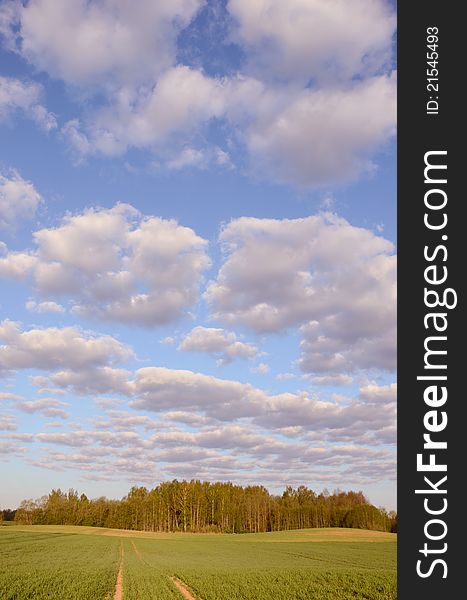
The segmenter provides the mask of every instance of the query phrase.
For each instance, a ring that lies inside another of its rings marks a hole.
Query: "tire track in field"
[[[178,590],[181,593],[185,600],[198,600],[192,593],[183,581],[173,575],[170,579]],[[152,569],[153,567],[144,559],[133,540],[131,540],[131,543],[136,556],[137,556],[138,560]],[[115,596],[114,600],[121,600],[121,597],[117,598],[117,596]]]
[[[122,542],[120,542],[120,560],[119,569],[117,577],[116,586],[113,600],[123,600],[123,566],[124,550]]]
[[[136,545],[133,540],[131,541],[133,549],[139,561],[140,561],[148,567],[152,569],[155,567],[148,562],[147,562],[138,549]]]
[[[137,557],[140,561],[144,562],[144,561],[141,554],[137,548],[133,540],[131,540],[131,543],[135,553]]]
[[[174,576],[170,577],[170,578],[180,593],[181,593],[185,600],[197,600],[196,598],[182,580]]]

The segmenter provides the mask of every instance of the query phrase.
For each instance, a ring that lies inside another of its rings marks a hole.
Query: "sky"
[[[264,485],[274,493],[303,484],[314,490],[362,490],[374,505],[396,509],[396,188],[395,155],[396,92],[394,4],[381,0],[172,0],[168,2],[113,0],[4,0],[0,2],[0,464],[1,475],[0,508],[15,507],[25,498],[38,498],[55,488],[75,488],[91,497],[121,498],[134,485],[152,486],[176,478]]]

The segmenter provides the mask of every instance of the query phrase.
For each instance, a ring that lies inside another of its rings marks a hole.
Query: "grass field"
[[[257,534],[158,534],[78,527],[42,526],[0,526],[0,599],[5,600],[41,599],[66,600],[171,600],[180,600],[184,597],[175,583],[184,584],[194,599],[202,600],[394,600],[396,596],[396,535],[352,529],[323,529]],[[116,590],[117,575],[120,570],[121,590]]]

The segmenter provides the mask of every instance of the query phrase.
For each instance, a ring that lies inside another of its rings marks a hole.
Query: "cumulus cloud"
[[[0,173],[0,228],[14,227],[20,219],[32,219],[41,201],[41,197],[34,187],[33,184],[23,179],[17,171],[13,170],[5,174]]]
[[[360,388],[359,398],[365,402],[380,404],[395,404],[397,400],[397,384],[393,383],[386,385],[380,386],[374,383],[370,383]]]
[[[155,77],[175,62],[176,38],[179,31],[188,24],[203,4],[202,0],[174,0],[168,3],[145,1],[130,5],[124,0],[107,0],[98,3],[81,0],[67,0],[58,4],[52,0],[32,0],[24,6],[20,5],[16,11],[10,11],[10,24],[17,27],[16,44],[19,52],[38,68],[69,83],[82,84],[112,83],[121,86],[144,82]]]
[[[290,428],[313,439],[340,441],[359,440],[372,445],[383,439],[386,444],[394,435],[396,385],[379,386],[372,383],[362,387],[358,396],[348,398],[344,396],[328,399],[304,392],[273,394],[239,381],[223,379],[187,370],[171,369],[163,367],[144,367],[133,372],[108,365],[98,366],[99,360],[94,359],[94,365],[82,362],[74,365],[65,352],[61,352],[59,361],[42,358],[40,353],[31,360],[17,359],[18,353],[12,353],[13,359],[8,360],[8,346],[0,361],[3,370],[28,364],[57,371],[45,376],[33,376],[33,383],[39,386],[51,384],[61,389],[78,394],[116,394],[126,396],[133,410],[157,413],[164,419],[179,421],[196,427],[213,421],[223,422],[248,420],[260,427],[286,434]],[[118,422],[124,427],[125,417],[114,411],[110,416],[109,427]],[[134,420],[133,424],[149,427],[150,422],[146,418]],[[110,362],[108,347],[99,363]],[[72,363],[65,370],[57,370],[64,362]],[[113,353],[118,355],[119,347]]]
[[[237,22],[237,39],[248,48],[249,66],[255,72],[272,78],[297,79],[305,83],[311,80],[348,80],[358,75],[374,74],[387,64],[391,57],[391,44],[396,25],[395,13],[386,0],[357,0],[351,3],[344,0],[333,0],[325,2],[318,0],[290,0],[286,3],[279,0],[229,0],[228,9]]]
[[[26,252],[11,252],[6,251],[5,255],[0,257],[0,277],[5,278],[22,280],[27,278],[37,264],[37,259],[34,254]]]
[[[63,409],[70,404],[51,398],[42,398],[34,400],[17,402],[15,407],[26,413],[39,413],[45,416],[65,419],[69,417],[69,413]]]
[[[275,378],[280,381],[285,381],[290,380],[297,379],[297,375],[293,373],[289,372],[283,372],[285,373],[281,373],[277,374]]]
[[[0,322],[0,339],[3,344],[0,348],[0,373],[18,369],[30,369],[53,370],[64,368],[80,371],[127,360],[133,356],[132,350],[111,336],[93,334],[81,331],[75,327],[21,330],[20,324],[9,320]]]
[[[10,458],[12,456],[22,456],[26,452],[26,448],[22,446],[18,446],[18,444],[14,442],[8,441],[4,441],[6,442],[0,440],[0,456],[4,455],[6,459]]]
[[[7,120],[9,116],[19,110],[29,118],[36,122],[44,131],[49,131],[56,128],[57,124],[55,116],[46,109],[40,102],[42,94],[42,87],[38,84],[34,82],[23,82],[15,78],[0,76],[0,120]]]
[[[353,378],[350,375],[336,374],[334,375],[330,375],[314,376],[304,375],[303,377],[310,380],[313,384],[318,385],[327,385],[342,386],[349,385],[353,382]]]
[[[231,380],[226,380],[207,375],[186,370],[178,370],[159,367],[147,367],[135,371],[135,380],[130,383],[132,394],[137,398],[130,402],[134,408],[158,412],[176,407],[183,410],[191,409],[205,411],[216,418],[223,419],[235,418],[239,415],[250,416],[256,413],[258,409],[257,404],[265,396],[263,392],[250,385]]]
[[[179,477],[234,480],[239,478],[244,482],[260,480],[269,485],[284,481],[284,473],[289,484],[291,479],[300,483],[304,480],[346,482],[350,483],[376,481],[386,477],[393,477],[395,465],[393,453],[387,449],[363,447],[349,441],[333,445],[318,443],[309,440],[285,441],[263,430],[243,425],[202,426],[197,432],[175,429],[168,431],[159,431],[148,436],[132,431],[73,431],[57,433],[41,433],[36,436],[39,442],[48,444],[44,457],[33,463],[44,466],[52,461],[66,468],[80,469],[92,473],[104,473],[106,477],[117,477],[134,467],[133,476],[143,474],[161,478]],[[60,450],[51,449],[51,445],[60,445]]]
[[[151,368],[138,370],[128,389],[137,400],[132,403],[133,413],[121,410],[109,410],[106,415],[94,420],[95,430],[76,429],[70,425],[68,431],[39,433],[34,437],[38,443],[47,445],[41,458],[32,462],[44,466],[53,456],[63,468],[79,469],[90,473],[102,473],[109,478],[121,476],[135,468],[133,476],[144,474],[159,478],[194,477],[261,482],[272,486],[284,481],[283,473],[287,473],[287,484],[292,479],[299,484],[306,480],[341,483],[372,482],[394,476],[395,463],[393,449],[381,445],[394,443],[395,426],[395,384],[379,386],[373,383],[363,386],[355,397],[342,398],[337,402],[311,397],[305,393],[271,396],[248,385],[204,376],[193,372]],[[160,420],[154,421],[140,410],[160,413]],[[170,410],[176,397],[178,405],[189,410]],[[174,421],[184,423],[184,428],[173,426]],[[228,412],[228,422],[221,422]],[[229,397],[233,405],[226,405]],[[219,399],[224,405],[219,409]]]
[[[128,370],[108,366],[96,367],[91,366],[87,369],[77,370],[66,369],[55,373],[49,376],[36,376],[32,377],[33,383],[39,387],[50,384],[54,385],[59,389],[65,389],[77,394],[82,395],[104,394],[108,392],[125,395],[130,395],[128,380],[130,373]]]
[[[396,264],[391,243],[365,229],[353,226],[343,219],[331,214],[321,215],[292,220],[259,219],[247,217],[234,220],[223,229],[220,236],[224,249],[225,260],[219,271],[216,281],[210,283],[205,294],[215,319],[229,323],[240,324],[260,332],[279,332],[291,326],[303,323],[300,366],[303,371],[320,375],[372,367],[393,370],[395,358],[395,314]]]
[[[269,396],[258,415],[254,418],[254,422],[263,427],[278,429],[285,427],[301,427],[303,431],[311,432],[319,439],[357,439],[371,431],[373,435],[379,430],[389,425],[393,425],[395,417],[395,407],[391,404],[385,404],[357,399],[350,400],[348,404],[343,404],[309,396],[305,393],[299,394],[284,393],[274,396]]]
[[[148,367],[136,370],[133,377],[123,370],[104,367],[90,374],[85,372],[60,372],[52,375],[51,379],[55,385],[78,393],[116,393],[125,395],[130,398],[130,405],[134,410],[165,414],[167,419],[183,422],[196,426],[209,423],[213,419],[222,422],[248,420],[260,427],[281,432],[285,428],[298,427],[301,434],[313,435],[322,440],[354,440],[364,439],[375,443],[381,431],[393,428],[395,421],[395,386],[378,386],[372,383],[364,387],[356,398],[322,399],[304,392],[271,395],[263,390],[238,381],[223,379],[187,370],[179,370],[160,367]],[[140,425],[148,422],[142,419]]]
[[[270,369],[270,367],[265,363],[260,363],[255,367],[251,368],[251,372],[263,375],[269,373]]]
[[[253,171],[269,179],[307,187],[350,180],[373,168],[372,156],[395,133],[395,78],[391,74],[392,37],[395,25],[395,13],[384,0],[359,0],[351,7],[343,0],[328,2],[297,0],[290,2],[232,0],[227,7],[238,25],[230,40],[236,39],[245,53],[246,63],[233,75],[209,76],[200,68],[176,63],[178,33],[190,22],[204,4],[203,0],[177,0],[164,7],[145,2],[129,9],[124,0],[107,0],[102,3],[88,3],[83,0],[67,0],[57,9],[53,0],[34,0],[14,11],[4,11],[1,29],[5,32],[8,20],[17,24],[16,48],[26,59],[53,76],[80,86],[88,96],[99,90],[101,94],[84,117],[76,114],[60,130],[78,156],[100,153],[111,157],[133,148],[150,148],[155,157],[154,164],[173,170],[214,165],[233,166],[236,153],[247,149]],[[221,143],[208,133],[211,121],[222,122],[225,139]],[[36,103],[37,118],[45,119],[46,110]]]
[[[22,400],[24,399],[23,396],[10,392],[0,392],[0,400]]]
[[[278,181],[297,184],[305,187],[352,180],[363,173],[372,171],[375,167],[371,160],[372,154],[392,137],[395,131],[396,115],[396,85],[394,76],[379,76],[338,89],[304,90],[297,94],[284,109],[277,111],[272,119],[259,116],[246,131],[245,136],[255,169],[264,175],[268,175]]]
[[[221,117],[225,111],[226,100],[223,82],[206,76],[201,72],[182,65],[178,65],[164,72],[153,86],[139,93],[136,100],[125,94],[117,97],[117,102],[96,112],[88,123],[84,132],[80,128],[80,124],[76,122],[66,125],[64,131],[78,151],[93,152],[97,151],[109,155],[122,153],[129,147],[149,147],[159,148],[163,153],[168,141],[181,135],[182,142],[202,124],[215,117]],[[175,152],[175,156],[168,156],[169,168],[179,168],[188,164],[205,164],[205,151],[191,148]]]
[[[182,64],[163,74],[152,90],[139,96],[137,104],[124,97],[118,106],[106,107],[95,114],[84,130],[76,120],[65,125],[63,131],[77,151],[85,154],[96,152],[112,155],[124,152],[131,147],[151,147],[171,170],[191,166],[205,167],[209,163],[231,165],[230,155],[216,146],[211,148],[177,147],[205,127],[213,119],[223,119],[240,142],[246,145],[256,172],[274,179],[307,187],[354,179],[363,172],[373,170],[371,155],[395,133],[395,76],[376,76],[360,82],[349,82],[345,87],[325,89],[288,89],[272,88],[255,79],[242,77],[227,79],[211,78]]]
[[[129,205],[119,204],[110,209],[89,209],[80,214],[66,216],[58,227],[36,231],[33,236],[38,247],[35,253],[10,253],[0,259],[0,275],[21,278],[31,273],[36,291],[49,300],[42,304],[31,298],[30,309],[60,311],[58,303],[50,301],[51,297],[70,297],[72,304],[72,311],[79,315],[145,326],[152,326],[170,322],[182,316],[196,302],[203,271],[211,263],[205,251],[207,243],[191,229],[180,225],[175,220],[166,220],[156,217],[144,217]]]
[[[64,313],[65,311],[64,307],[56,302],[50,301],[42,302],[38,303],[34,300],[30,300],[26,302],[25,306],[28,311],[39,314],[46,313]]]
[[[161,427],[161,424],[157,422],[145,415],[137,415],[128,411],[118,410],[107,410],[105,415],[94,419],[94,424],[97,430],[108,429],[118,431],[124,431],[133,430],[138,427],[142,427],[146,430],[152,430]]]
[[[7,431],[13,431],[17,429],[16,419],[13,417],[9,415],[3,414],[4,415],[0,415],[0,430]]]
[[[224,166],[225,167],[232,168],[233,164],[228,153],[220,148],[215,146],[211,148],[196,148],[186,147],[181,150],[180,153],[173,158],[168,160],[167,167],[171,170],[180,170],[191,167],[195,167],[204,169],[212,165]]]
[[[222,365],[230,362],[237,358],[253,358],[259,355],[259,351],[257,347],[249,343],[239,341],[235,333],[219,328],[207,328],[199,325],[186,335],[178,349],[182,351],[197,352],[207,353],[217,358]]]

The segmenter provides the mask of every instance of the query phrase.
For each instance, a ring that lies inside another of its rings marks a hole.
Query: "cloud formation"
[[[281,182],[297,184],[304,187],[315,186],[353,180],[362,174],[371,172],[375,167],[370,157],[395,134],[396,112],[396,84],[394,76],[377,76],[361,82],[349,84],[342,89],[306,89],[295,95],[285,107],[277,111],[272,117],[259,113],[256,120],[246,129],[246,139],[255,171]]]
[[[334,0],[326,2],[319,0],[290,0],[286,3],[279,0],[229,0],[228,9],[237,22],[237,38],[248,48],[249,68],[255,72],[271,78],[294,79],[306,83],[311,80],[327,81],[349,80],[356,76],[375,74],[391,60],[391,44],[396,25],[396,18],[388,3],[382,0],[357,0],[351,3],[344,0]]]
[[[1,28],[8,43],[37,68],[78,87],[94,100],[91,110],[75,115],[63,124],[60,131],[79,157],[96,154],[120,156],[132,148],[150,148],[157,165],[171,169],[231,166],[248,151],[251,172],[258,176],[303,187],[311,187],[351,180],[375,168],[372,158],[395,133],[396,86],[392,63],[395,12],[385,0],[358,0],[350,6],[346,1],[293,0],[285,3],[277,0],[230,0],[225,9],[224,39],[245,56],[237,68],[222,75],[210,75],[198,64],[176,62],[180,56],[177,37],[207,4],[201,0],[175,0],[165,7],[144,2],[130,10],[124,0],[107,0],[101,3],[67,0],[57,8],[52,0],[33,0],[26,5],[16,3],[16,10],[4,11]],[[214,139],[209,132],[212,123],[222,123],[223,139]],[[211,18],[216,11],[205,11],[205,18]]]
[[[6,245],[2,242],[0,242],[0,277],[4,278],[22,280],[27,278],[37,264],[37,258],[33,253],[8,251]]]
[[[25,181],[17,171],[12,170],[3,175],[0,171],[0,229],[4,228],[15,227],[18,221],[24,219],[32,219],[42,199],[40,195],[31,182]]]
[[[215,319],[231,324],[240,324],[258,332],[278,332],[303,323],[300,366],[304,372],[319,374],[340,374],[363,368],[377,368],[393,370],[395,365],[395,322],[396,264],[391,243],[365,229],[352,226],[343,219],[329,213],[295,220],[282,220],[247,218],[236,219],[224,227],[220,235],[224,250],[224,262],[218,273],[217,279],[209,284],[205,295]]]
[[[33,329],[23,331],[19,323],[9,320],[5,320],[0,323],[0,339],[3,344],[0,348],[0,374],[19,369],[26,369],[55,370],[64,368],[79,371],[95,368],[124,361],[133,357],[133,351],[113,337],[106,335],[98,335],[82,331],[74,327]]]
[[[252,344],[239,341],[235,333],[219,328],[208,328],[201,326],[197,326],[192,331],[187,334],[178,348],[182,351],[207,353],[217,358],[221,365],[231,362],[236,358],[254,358],[259,355],[259,351],[257,347]]]
[[[10,31],[10,38],[15,37],[17,50],[39,69],[72,84],[97,84],[103,81],[111,87],[142,83],[155,77],[174,63],[176,51],[176,38],[179,31],[190,22],[202,4],[202,0],[173,0],[168,3],[145,1],[130,6],[125,0],[107,0],[98,3],[81,0],[67,0],[58,4],[52,0],[32,0],[23,6],[18,2],[18,10],[10,13],[11,24],[19,30],[16,34]]]
[[[26,309],[31,312],[39,314],[48,313],[56,313],[60,314],[65,312],[64,306],[52,301],[47,301],[38,303],[34,300],[28,300],[25,305]]]
[[[55,116],[46,109],[40,101],[42,94],[42,88],[38,83],[32,82],[24,82],[15,78],[0,76],[0,121],[6,120],[17,111],[21,111],[24,115],[37,123],[40,127],[46,131],[54,130],[57,126],[57,122]]]
[[[0,276],[22,278],[31,275],[36,292],[49,300],[44,304],[30,298],[32,310],[59,310],[57,302],[52,303],[51,298],[70,298],[74,314],[143,326],[154,326],[179,319],[196,302],[203,271],[211,264],[205,250],[208,243],[191,229],[180,225],[175,221],[152,217],[144,217],[130,205],[119,204],[110,209],[88,209],[80,214],[66,216],[58,227],[36,231],[33,236],[38,248],[34,253],[9,253],[0,260]]]
[[[64,402],[51,398],[42,398],[34,400],[17,402],[15,406],[20,410],[27,413],[39,413],[47,417],[67,419],[71,414],[64,410],[64,408],[69,406],[69,403]]]
[[[13,431],[17,429],[17,425],[16,420],[13,416],[4,414],[0,415],[0,430],[5,431]]]
[[[342,396],[337,399],[324,399],[308,392],[272,394],[248,384],[191,371],[161,367],[146,367],[137,370],[132,374],[127,371],[110,367],[103,367],[90,373],[86,372],[62,371],[49,376],[53,384],[68,391],[83,394],[120,394],[129,398],[129,405],[136,411],[146,411],[197,427],[212,422],[231,423],[247,421],[261,428],[294,437],[306,435],[314,439],[334,441],[363,440],[374,445],[383,435],[384,443],[391,442],[394,434],[396,385],[382,387],[372,384],[363,387],[356,398]],[[45,383],[41,378],[35,382],[40,386]]]

